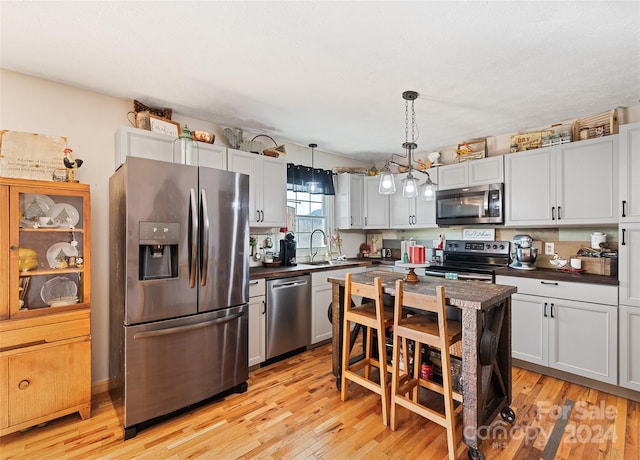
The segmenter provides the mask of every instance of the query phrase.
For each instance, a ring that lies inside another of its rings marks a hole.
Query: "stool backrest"
[[[383,290],[381,278],[379,277],[374,278],[374,285],[354,282],[352,280],[352,273],[347,273],[345,276],[345,285],[344,306],[345,312],[351,310],[351,300],[352,296],[359,296],[364,298],[362,299],[369,299],[374,301],[377,308],[379,308],[381,312],[383,308]]]
[[[402,308],[407,307],[428,312],[435,313],[437,317],[440,338],[442,338],[443,349],[449,349],[447,321],[446,314],[446,299],[444,286],[436,286],[436,296],[430,296],[413,292],[406,292],[403,288],[404,284],[402,280],[396,280],[396,291],[394,313],[394,322],[397,327],[402,317]]]

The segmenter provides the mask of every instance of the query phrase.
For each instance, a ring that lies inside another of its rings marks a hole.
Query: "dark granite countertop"
[[[296,266],[264,267],[254,267],[250,268],[250,277],[252,280],[261,279],[282,278],[320,271],[326,271],[359,266],[394,265],[397,259],[389,258],[372,258],[368,259],[354,258],[345,261],[337,262],[332,265],[313,265],[301,263]],[[619,283],[617,277],[591,274],[576,274],[553,269],[539,268],[535,270],[520,270],[507,267],[495,269],[495,275],[520,277],[527,278],[540,279],[606,285],[613,285],[617,286]]]
[[[259,279],[265,279],[289,277],[301,275],[312,272],[326,271],[361,266],[371,266],[374,264],[373,259],[349,259],[345,261],[336,262],[331,265],[327,264],[315,265],[300,263],[295,266],[264,267],[250,267],[250,279],[254,280]]]
[[[606,285],[613,285],[618,286],[619,283],[617,277],[583,273],[584,274],[566,272],[559,270],[542,268],[538,268],[534,270],[522,270],[505,267],[494,270],[496,275],[520,277],[538,279],[546,279],[556,281],[561,281],[583,283]]]

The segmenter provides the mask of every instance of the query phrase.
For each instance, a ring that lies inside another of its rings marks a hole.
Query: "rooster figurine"
[[[64,151],[64,156],[63,160],[64,164],[67,169],[67,182],[79,182],[75,176],[75,171],[83,164],[83,160],[79,159],[73,160],[71,154],[73,149],[66,148]]]

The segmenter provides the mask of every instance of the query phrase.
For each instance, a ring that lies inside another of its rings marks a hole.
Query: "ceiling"
[[[184,2],[0,1],[0,67],[125,99],[137,99],[150,105],[172,108],[176,113],[302,145],[318,143],[318,149],[370,161],[388,158],[391,153],[401,153],[405,135],[405,108],[401,92],[412,89],[420,94],[415,103],[419,152],[433,151],[471,138],[514,133],[637,104],[640,96],[640,1],[481,2],[283,1]]]

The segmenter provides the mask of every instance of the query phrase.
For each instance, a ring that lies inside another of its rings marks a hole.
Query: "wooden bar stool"
[[[387,373],[387,367],[385,337],[385,329],[393,325],[393,310],[385,311],[383,303],[383,292],[381,278],[375,277],[373,285],[352,282],[352,273],[347,273],[345,277],[342,360],[341,385],[341,400],[345,401],[348,397],[348,380],[352,381],[381,396],[383,425],[389,426],[390,390]],[[366,328],[365,332],[366,338],[364,359],[350,365],[349,357],[350,353],[349,340],[351,323],[359,324]],[[363,296],[363,304],[359,306],[352,306],[352,296]],[[377,360],[373,354],[373,344],[374,330],[376,332],[378,353]],[[371,374],[372,367],[379,368],[379,381],[374,380]]]
[[[403,282],[397,279],[394,313],[394,336],[392,370],[390,426],[393,431],[397,426],[397,407],[401,406],[446,428],[449,458],[454,459],[466,448],[460,439],[456,442],[456,427],[455,418],[462,412],[462,404],[454,409],[454,400],[462,403],[462,394],[452,390],[450,346],[462,339],[461,321],[446,320],[446,310],[445,291],[443,286],[436,286],[436,296],[431,296],[403,291]],[[440,349],[441,354],[443,385],[421,378],[420,369],[422,345]],[[429,406],[424,394],[420,395],[421,387],[443,395],[444,413]],[[413,374],[410,374],[407,340],[415,341],[414,351]],[[415,314],[402,316],[404,307],[411,307]],[[404,369],[400,370],[401,346],[404,351],[402,358]]]

